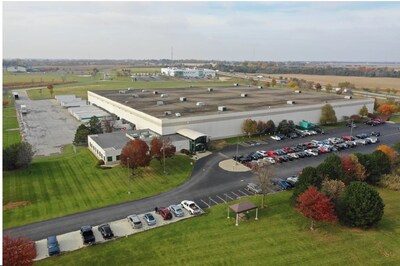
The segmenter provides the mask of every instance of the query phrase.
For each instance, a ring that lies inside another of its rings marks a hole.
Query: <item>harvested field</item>
[[[20,201],[18,202],[10,202],[3,206],[3,210],[9,210],[24,206],[30,205],[32,203],[28,201]]]

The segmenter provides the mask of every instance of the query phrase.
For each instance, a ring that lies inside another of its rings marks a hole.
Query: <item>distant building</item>
[[[13,66],[11,67],[7,67],[7,71],[13,73],[26,73],[27,71],[28,70],[24,67],[20,66]]]
[[[161,74],[174,77],[193,78],[213,78],[217,75],[215,70],[208,69],[190,68],[181,68],[171,67],[173,68],[167,67],[169,68],[161,68]]]

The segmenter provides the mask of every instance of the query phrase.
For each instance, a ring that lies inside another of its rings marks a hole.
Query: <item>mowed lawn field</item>
[[[104,244],[92,246],[67,254],[37,262],[35,265],[158,265],[312,265],[398,265],[400,258],[400,196],[398,192],[380,189],[379,191],[386,205],[384,216],[378,227],[367,231],[347,228],[337,224],[319,224],[316,231],[310,232],[309,227],[309,222],[289,205],[290,191],[267,196],[267,202],[269,207],[260,211],[258,221],[254,220],[255,213],[250,211],[250,220],[241,222],[236,228],[233,216],[227,220],[227,204],[219,205],[206,210],[207,214],[166,226],[154,229]],[[250,200],[260,206],[260,196],[254,196],[240,201]]]
[[[141,170],[137,170],[131,180],[131,194],[127,193],[129,188],[128,173],[127,169],[119,166],[112,169],[101,169],[96,167],[97,160],[87,148],[79,148],[76,154],[71,147],[67,147],[64,154],[57,156],[46,157],[34,159],[33,163],[28,169],[3,172],[3,227],[7,228],[84,211],[154,195],[173,188],[184,182],[191,175],[192,167],[190,157],[178,155],[166,160],[166,175],[164,175],[162,165],[158,160],[153,160],[150,166]]]
[[[3,136],[3,148],[4,148],[13,144],[21,141],[21,137],[17,117],[17,113],[15,108],[13,104],[13,100],[10,98],[9,104],[5,107],[3,107],[3,128],[2,132]]]
[[[360,89],[361,88],[369,88],[373,90],[376,88],[378,88],[384,91],[388,88],[392,88],[400,91],[400,78],[387,78],[379,77],[375,78],[369,77],[340,76],[317,75],[287,74],[275,74],[271,75],[267,74],[266,75],[277,78],[282,77],[304,79],[308,81],[312,81],[317,82],[323,85],[330,83],[335,87],[338,83],[347,81],[351,83],[355,84],[356,88]]]

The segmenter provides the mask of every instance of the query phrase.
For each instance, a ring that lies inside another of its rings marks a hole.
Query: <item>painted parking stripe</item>
[[[220,152],[217,154],[220,155],[220,156],[226,158],[226,159],[230,158],[226,155]]]
[[[209,200],[213,201],[217,206],[219,203],[215,201],[210,197],[209,196]]]
[[[230,192],[237,197],[241,197],[240,196],[233,192]]]
[[[246,196],[249,196],[249,194],[247,194],[240,190],[238,190],[239,192]]]
[[[233,198],[232,198],[227,194],[225,193],[224,195],[230,199],[233,200]]]
[[[200,198],[201,201],[209,207],[210,207],[210,205],[206,203],[206,202],[201,199]]]
[[[219,196],[217,194],[216,197],[217,197],[223,201],[225,203],[227,202]]]

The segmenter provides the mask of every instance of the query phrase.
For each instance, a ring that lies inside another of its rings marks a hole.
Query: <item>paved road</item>
[[[155,206],[167,206],[170,204],[177,203],[185,199],[193,199],[202,207],[213,205],[234,199],[238,196],[245,196],[247,193],[243,189],[247,182],[256,181],[256,177],[250,172],[227,172],[218,167],[218,163],[223,160],[236,154],[236,144],[226,148],[219,152],[214,153],[197,161],[191,177],[187,182],[172,190],[158,195],[130,202],[123,203],[67,216],[48,220],[10,229],[13,236],[22,235],[32,240],[39,240],[51,235],[57,235],[77,230],[84,225],[95,225],[116,220],[121,219],[133,213],[143,213],[150,210],[153,210]],[[268,144],[253,146],[239,145],[239,153],[246,153],[260,149],[269,150],[313,139],[321,139],[333,136],[349,135],[351,130],[347,128],[333,129],[325,136],[321,135],[299,139],[277,142],[270,140]],[[328,155],[322,155],[320,156],[301,159],[276,166],[276,176],[285,177],[295,174],[306,166],[316,166],[325,159]],[[399,125],[387,124],[386,125],[377,127],[372,127],[364,125],[353,130],[353,135],[363,132],[369,132],[373,130],[378,130],[383,134],[380,138],[382,144],[392,145],[400,140],[400,132],[398,129]],[[343,153],[362,152],[372,152],[377,146],[377,144],[358,147],[350,150],[343,151]]]

